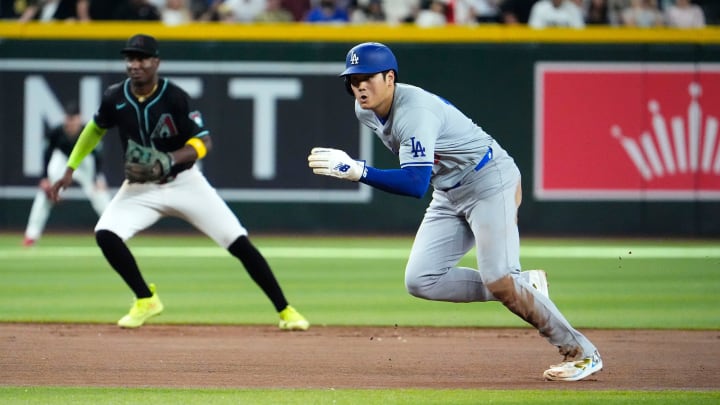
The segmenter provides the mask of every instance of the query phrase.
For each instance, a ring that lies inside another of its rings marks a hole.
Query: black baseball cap
[[[64,110],[66,115],[76,115],[80,114],[80,110],[77,102],[73,100],[68,102],[64,104]]]
[[[137,34],[128,39],[126,46],[121,51],[122,54],[140,54],[152,57],[159,57],[159,51],[157,42],[155,38],[151,36],[143,34]]]

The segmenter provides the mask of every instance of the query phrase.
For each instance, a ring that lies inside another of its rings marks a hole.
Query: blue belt
[[[476,172],[482,169],[493,157],[493,152],[491,147],[489,147],[486,153],[480,161],[475,167],[474,170]],[[459,187],[460,185],[461,187],[461,182],[458,182],[458,183],[451,187],[443,190],[441,190],[446,192]]]
[[[476,172],[483,168],[493,157],[493,151],[491,147],[489,147],[488,150],[481,160],[476,166],[474,169]]]

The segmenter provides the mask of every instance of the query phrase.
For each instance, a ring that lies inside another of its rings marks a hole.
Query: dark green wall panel
[[[515,158],[523,174],[524,201],[520,213],[521,229],[525,234],[599,236],[603,235],[720,237],[720,202],[716,200],[668,201],[538,201],[533,197],[534,67],[536,62],[649,62],[720,63],[720,47],[714,45],[610,44],[492,43],[434,44],[390,43],[400,63],[400,81],[416,84],[451,101],[495,137]],[[424,211],[429,195],[420,201],[374,191],[371,203],[231,202],[231,206],[251,232],[377,232],[400,233],[414,232]],[[192,42],[164,41],[160,47],[164,61],[236,62],[241,61],[286,62],[342,62],[351,43],[320,42],[300,43],[241,43],[225,41]],[[0,42],[0,62],[15,59],[80,59],[115,60],[122,65],[118,51],[123,41],[37,41],[7,40]],[[11,198],[0,194],[0,229],[19,230],[24,227],[31,200]],[[78,225],[91,229],[94,219],[89,207],[85,201],[66,201],[63,206],[87,211],[87,215],[71,218],[72,209],[59,209],[53,215],[48,229],[68,229]],[[375,166],[382,168],[396,167],[397,161],[376,140],[374,144]],[[8,164],[10,151],[6,145],[0,161],[0,183],[7,184],[16,175]],[[334,117],[323,117],[330,121],[318,123],[319,138],[328,141],[336,139]],[[3,91],[0,97],[0,109],[7,111],[15,108],[22,96]],[[231,172],[234,163],[221,153],[222,161],[208,162],[213,172]],[[329,77],[318,85],[327,87],[327,92],[343,93],[342,80]],[[228,132],[233,124],[221,121],[228,114],[219,114],[210,125]],[[159,224],[160,229],[187,229],[174,221]],[[281,156],[308,154],[301,148],[279,151]],[[341,117],[352,119],[352,100],[345,97],[347,113]],[[117,157],[108,157],[108,164],[118,165]],[[0,115],[0,122],[18,118]],[[24,185],[33,185],[38,179],[27,179]],[[709,106],[715,113],[720,113],[720,106]],[[0,87],[10,86],[1,76]]]

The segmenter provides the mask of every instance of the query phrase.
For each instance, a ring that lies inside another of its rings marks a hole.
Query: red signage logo
[[[638,64],[540,63],[536,65],[535,116],[535,198],[542,200],[720,200],[720,138],[718,121],[720,117],[720,64]]]

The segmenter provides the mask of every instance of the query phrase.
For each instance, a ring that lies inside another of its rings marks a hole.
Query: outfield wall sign
[[[720,201],[720,135],[717,128],[720,115],[720,64],[592,63],[536,63],[535,75],[534,194],[538,200],[661,200],[682,201],[699,200]]]
[[[361,156],[371,162],[373,135],[359,125],[354,115],[352,100],[346,93],[338,74],[345,66],[341,63],[298,62],[209,62],[163,60],[160,69],[161,75],[172,80],[189,93],[213,137],[214,150],[201,165],[207,177],[225,199],[231,201],[322,202],[370,202],[372,189],[359,183],[337,181],[313,174],[307,167],[306,157],[313,146],[321,145],[344,149],[352,156]],[[0,63],[0,87],[2,91],[0,118],[4,147],[0,152],[0,198],[32,198],[37,190],[37,181],[43,170],[43,135],[47,128],[63,123],[63,103],[71,100],[78,101],[83,119],[90,120],[99,105],[103,91],[108,85],[125,79],[123,60],[102,61],[98,60],[2,59]],[[123,179],[121,146],[114,131],[109,131],[102,144],[105,170],[112,186],[117,187]],[[68,190],[64,198],[85,198],[79,190]]]

